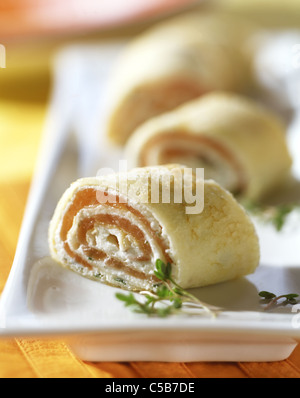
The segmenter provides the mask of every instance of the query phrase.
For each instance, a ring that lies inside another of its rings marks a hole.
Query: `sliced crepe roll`
[[[156,117],[146,122],[136,130],[126,145],[126,154],[130,167],[140,167],[178,162],[194,168],[204,168],[205,178],[210,178],[215,180],[233,193],[254,200],[260,200],[283,182],[290,172],[291,160],[286,143],[284,126],[278,118],[252,100],[236,94],[216,92],[190,102],[168,113]]]
[[[152,117],[173,109],[189,100],[193,99],[213,90],[243,90],[250,84],[252,58],[246,44],[254,29],[244,22],[232,17],[197,13],[193,12],[158,24],[148,30],[129,43],[118,60],[111,77],[109,106],[110,110],[108,121],[107,135],[110,141],[119,145],[123,145],[134,130],[142,123]]]
[[[163,166],[135,169],[125,173],[118,173],[95,178],[84,178],[73,183],[63,195],[55,211],[49,230],[49,242],[52,257],[63,266],[84,276],[110,285],[135,291],[152,290],[159,281],[154,274],[156,259],[172,264],[172,276],[177,283],[186,288],[208,285],[234,278],[254,272],[259,262],[259,245],[254,226],[243,209],[230,194],[213,181],[205,181],[194,177],[188,181],[187,186],[204,193],[200,212],[188,212],[192,202],[184,197],[180,204],[170,194],[170,202],[161,200],[151,203],[152,187],[162,187],[162,181],[170,180],[171,193],[179,189],[181,193],[185,184],[180,185],[187,169],[177,165]]]

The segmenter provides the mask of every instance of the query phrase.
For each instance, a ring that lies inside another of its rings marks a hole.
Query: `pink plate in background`
[[[122,26],[142,21],[180,10],[200,2],[199,0],[62,0],[13,0],[2,0],[0,6],[0,36],[2,41],[13,38],[17,38],[29,36],[39,36],[86,31],[100,30]]]

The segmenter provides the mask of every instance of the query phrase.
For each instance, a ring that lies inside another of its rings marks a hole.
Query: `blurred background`
[[[40,139],[46,107],[51,89],[51,63],[54,55],[58,49],[70,43],[102,41],[112,37],[130,37],[140,32],[155,21],[192,8],[207,9],[224,13],[233,13],[244,16],[267,27],[273,28],[300,27],[300,0],[147,0],[63,0],[2,0],[0,4],[0,43],[6,57],[6,68],[0,68],[0,181],[9,181],[28,178],[32,175],[36,153]]]
[[[32,175],[36,153],[38,146],[51,85],[51,63],[54,55],[58,49],[70,43],[102,41],[112,37],[129,37],[135,35],[157,20],[169,17],[171,15],[195,8],[242,15],[269,28],[300,27],[300,4],[299,0],[182,0],[66,0],[62,2],[58,0],[2,0],[0,6],[0,41],[6,57],[6,68],[0,68],[0,181],[9,181],[28,178]]]

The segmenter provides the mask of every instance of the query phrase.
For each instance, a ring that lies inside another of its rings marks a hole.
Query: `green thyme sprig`
[[[145,291],[139,292],[144,298],[136,298],[133,293],[125,294],[117,292],[116,297],[120,300],[124,302],[126,307],[137,313],[142,313],[151,316],[165,317],[170,315],[187,313],[194,314],[193,309],[199,315],[199,310],[203,311],[213,316],[217,314],[218,310],[215,308],[204,303],[176,283],[171,276],[172,273],[171,264],[166,264],[159,259],[156,262],[156,267],[154,271],[155,276],[159,279],[160,283],[157,284],[154,292]]]
[[[261,291],[258,293],[260,297],[262,297],[267,304],[265,308],[265,311],[269,309],[273,306],[277,304],[278,304],[279,300],[283,299],[285,300],[281,302],[281,305],[292,304],[292,305],[297,304],[296,296],[297,297],[299,297],[299,295],[294,293],[287,294],[277,295],[271,292],[265,291]]]
[[[250,201],[244,201],[242,204],[249,213],[260,218],[262,221],[270,223],[274,226],[277,231],[281,231],[284,225],[289,214],[296,210],[300,210],[300,203],[280,204],[281,205],[268,206],[260,204]]]

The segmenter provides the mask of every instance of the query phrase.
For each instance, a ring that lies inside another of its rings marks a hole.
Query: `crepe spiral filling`
[[[130,167],[142,167],[172,163],[180,163],[195,170],[203,167],[205,178],[214,180],[235,195],[255,201],[262,200],[283,184],[289,178],[292,162],[285,136],[285,128],[278,116],[264,106],[249,98],[244,96],[221,91],[208,94],[186,103],[170,112],[165,113],[146,122],[137,128],[126,144],[124,152]]]
[[[174,131],[152,137],[146,142],[140,150],[138,161],[139,166],[170,164],[171,163],[180,163],[195,169],[204,167],[206,179],[212,179],[222,184],[224,188],[236,194],[241,194],[246,190],[247,184],[247,178],[242,165],[237,157],[224,145],[213,138],[202,135],[195,136],[179,131]]]
[[[57,237],[57,250],[64,253],[64,259],[72,264],[73,268],[87,276],[104,280],[109,283],[125,285],[124,275],[130,275],[135,284],[141,288],[157,280],[151,271],[152,267],[151,263],[157,258],[162,258],[169,262],[172,261],[169,255],[166,240],[161,237],[161,227],[156,219],[149,214],[145,215],[131,204],[127,203],[120,203],[119,197],[100,190],[95,187],[85,187],[76,192],[71,202],[64,212]],[[104,196],[105,203],[100,202]]]
[[[179,183],[187,168],[181,165],[163,165],[165,166],[142,167],[106,176],[83,178],[76,181],[65,191],[58,203],[50,223],[49,232],[49,247],[52,258],[64,267],[88,278],[116,287],[134,291],[154,291],[159,281],[155,273],[157,259],[172,265],[172,279],[183,288],[204,286],[224,281],[253,272],[258,265],[259,259],[259,243],[253,224],[244,210],[230,193],[212,180],[204,180],[196,175],[186,181],[186,185]],[[166,187],[167,176],[171,182],[170,200],[164,200],[163,195],[158,198],[152,195],[154,187]],[[194,206],[190,196],[183,194],[187,186],[199,193],[194,197],[203,200],[203,206]],[[177,200],[179,191],[183,193],[181,200]]]

